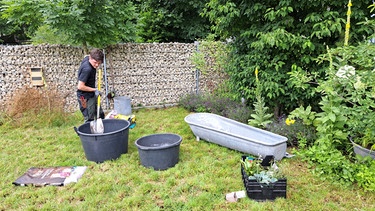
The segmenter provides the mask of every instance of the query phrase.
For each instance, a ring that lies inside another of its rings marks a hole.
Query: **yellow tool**
[[[100,117],[100,95],[99,93],[97,100],[97,119],[90,123],[91,131],[93,133],[100,134],[104,133],[104,126],[101,118]],[[101,86],[101,82],[102,74],[101,69],[99,69],[98,78],[98,91],[100,91]]]

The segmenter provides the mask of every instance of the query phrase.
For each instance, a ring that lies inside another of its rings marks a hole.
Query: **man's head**
[[[98,67],[103,61],[104,55],[102,51],[96,48],[95,48],[90,51],[89,60],[90,64],[95,68],[99,68]]]

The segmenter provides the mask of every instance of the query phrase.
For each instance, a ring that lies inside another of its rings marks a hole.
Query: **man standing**
[[[77,97],[78,99],[80,111],[81,111],[84,117],[85,122],[93,121],[96,115],[97,105],[97,98],[100,93],[95,87],[96,83],[96,70],[103,61],[104,56],[102,51],[98,49],[91,49],[89,56],[86,56],[82,61],[78,73]],[[100,110],[100,118],[104,119],[104,113],[101,107]]]

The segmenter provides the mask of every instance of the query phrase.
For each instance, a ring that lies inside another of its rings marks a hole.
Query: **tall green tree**
[[[19,26],[28,25],[28,35],[33,36],[39,27],[43,28],[57,34],[67,35],[69,43],[84,46],[104,47],[115,43],[135,40],[135,35],[137,16],[136,8],[131,0],[72,0],[68,1],[64,0],[3,0],[4,5],[2,8],[3,16],[13,23]]]
[[[38,27],[43,20],[42,13],[37,12],[40,8],[39,1],[33,0],[25,0],[21,1],[11,0],[2,0],[0,3],[0,36],[6,39],[7,42],[15,43],[16,42],[20,43],[23,41],[28,39],[28,37],[32,36],[34,32]]]
[[[140,10],[140,26],[138,32],[139,42],[192,42],[198,39],[205,38],[210,32],[210,27],[208,18],[203,17],[199,14],[203,11],[204,6],[209,0],[175,0],[171,1],[149,0],[141,1],[135,0],[139,6]]]
[[[255,83],[254,70],[258,68],[267,105],[274,108],[276,116],[289,111],[303,104],[311,104],[316,106],[317,96],[315,90],[314,77],[319,78],[325,76],[323,67],[315,62],[315,58],[326,51],[327,46],[343,45],[344,32],[348,0],[333,1],[323,0],[316,1],[306,0],[302,1],[282,0],[278,1],[264,0],[247,1],[243,0],[210,0],[203,13],[213,24],[212,28],[220,39],[231,39],[233,48],[233,59],[228,71],[231,77],[232,85],[238,96],[254,100],[255,92]],[[370,17],[369,2],[362,0],[353,2],[351,25],[351,42],[355,43],[374,33],[373,29],[365,25],[356,24]],[[296,74],[309,72],[313,77],[310,84],[297,87],[290,79],[289,75],[292,71]]]
[[[124,41],[131,41],[135,39],[136,13],[136,9],[132,2],[127,0],[118,0],[114,1],[108,0],[73,0],[69,1],[61,0],[51,0],[42,11],[46,23],[53,28],[62,33],[67,34],[71,41],[76,44],[89,45],[98,47],[102,47]]]

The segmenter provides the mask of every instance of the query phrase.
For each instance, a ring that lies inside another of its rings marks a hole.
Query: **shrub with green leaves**
[[[262,70],[265,88],[263,94],[266,106],[273,110],[275,115],[286,113],[301,105],[311,105],[315,108],[320,97],[315,91],[315,81],[306,84],[302,87],[295,87],[287,74],[293,69],[301,73],[309,72],[318,78],[325,78],[325,64],[316,64],[314,60],[319,55],[325,52],[326,46],[336,46],[343,38],[348,0],[329,1],[293,1],[287,0],[273,1],[255,0],[251,1],[239,0],[231,0],[225,1],[209,0],[203,14],[213,22],[212,30],[222,39],[231,39],[232,57],[227,68],[234,90],[238,90],[237,95],[251,101],[255,101],[255,78],[252,71],[257,67]],[[374,28],[369,24],[356,24],[371,17],[368,7],[371,1],[353,1],[353,13],[350,38],[354,42],[362,41],[363,37],[374,34]]]
[[[308,162],[310,167],[313,167],[313,172],[323,179],[328,179],[336,183],[341,184],[346,186],[350,186],[355,180],[355,176],[358,172],[357,165],[349,160],[348,158],[343,155],[342,151],[341,151],[334,147],[324,139],[319,139],[314,145],[306,149],[301,149],[295,152],[297,155],[301,156],[303,160]]]
[[[321,82],[317,90],[325,95],[320,102],[322,112],[317,114],[320,123],[317,127],[318,132],[322,135],[331,133],[330,141],[337,142],[336,146],[338,147],[343,143],[347,142],[348,136],[360,138],[366,136],[366,133],[372,134],[375,133],[375,114],[373,110],[375,107],[375,85],[373,82],[375,78],[375,45],[370,43],[363,43],[357,46],[350,46],[340,47],[332,50],[325,56],[321,57],[322,61],[326,60],[330,61],[331,65],[327,72],[328,76],[327,80]],[[324,128],[319,126],[324,125]]]
[[[267,125],[266,129],[274,133],[284,136],[288,138],[287,144],[292,147],[296,147],[301,146],[299,147],[309,146],[313,144],[316,138],[316,134],[315,127],[311,125],[307,125],[303,123],[300,119],[292,121],[284,116],[275,120],[271,123]]]
[[[315,171],[327,177],[343,183],[348,182],[357,182],[366,189],[370,190],[373,185],[361,176],[363,171],[369,173],[363,163],[354,163],[350,161],[353,157],[352,146],[347,137],[355,137],[355,141],[361,142],[361,137],[372,137],[372,139],[366,139],[366,145],[375,143],[375,139],[372,135],[375,130],[375,114],[373,111],[375,107],[375,86],[373,82],[375,78],[375,45],[368,42],[363,42],[356,46],[345,46],[330,50],[319,58],[320,62],[328,61],[331,67],[327,69],[327,75],[326,80],[319,81],[319,85],[316,90],[323,95],[319,103],[320,109],[316,114],[300,108],[298,112],[292,112],[291,118],[300,118],[310,122],[316,127],[318,137],[314,144],[305,150],[301,151],[301,155],[308,159],[315,167]],[[306,82],[299,78],[299,82]]]
[[[374,191],[375,193],[375,170],[374,172],[375,166],[375,161],[373,160],[367,163],[370,163],[367,165],[361,164],[363,165],[359,165],[357,175],[356,173],[355,178],[359,186],[363,188],[368,191]]]

